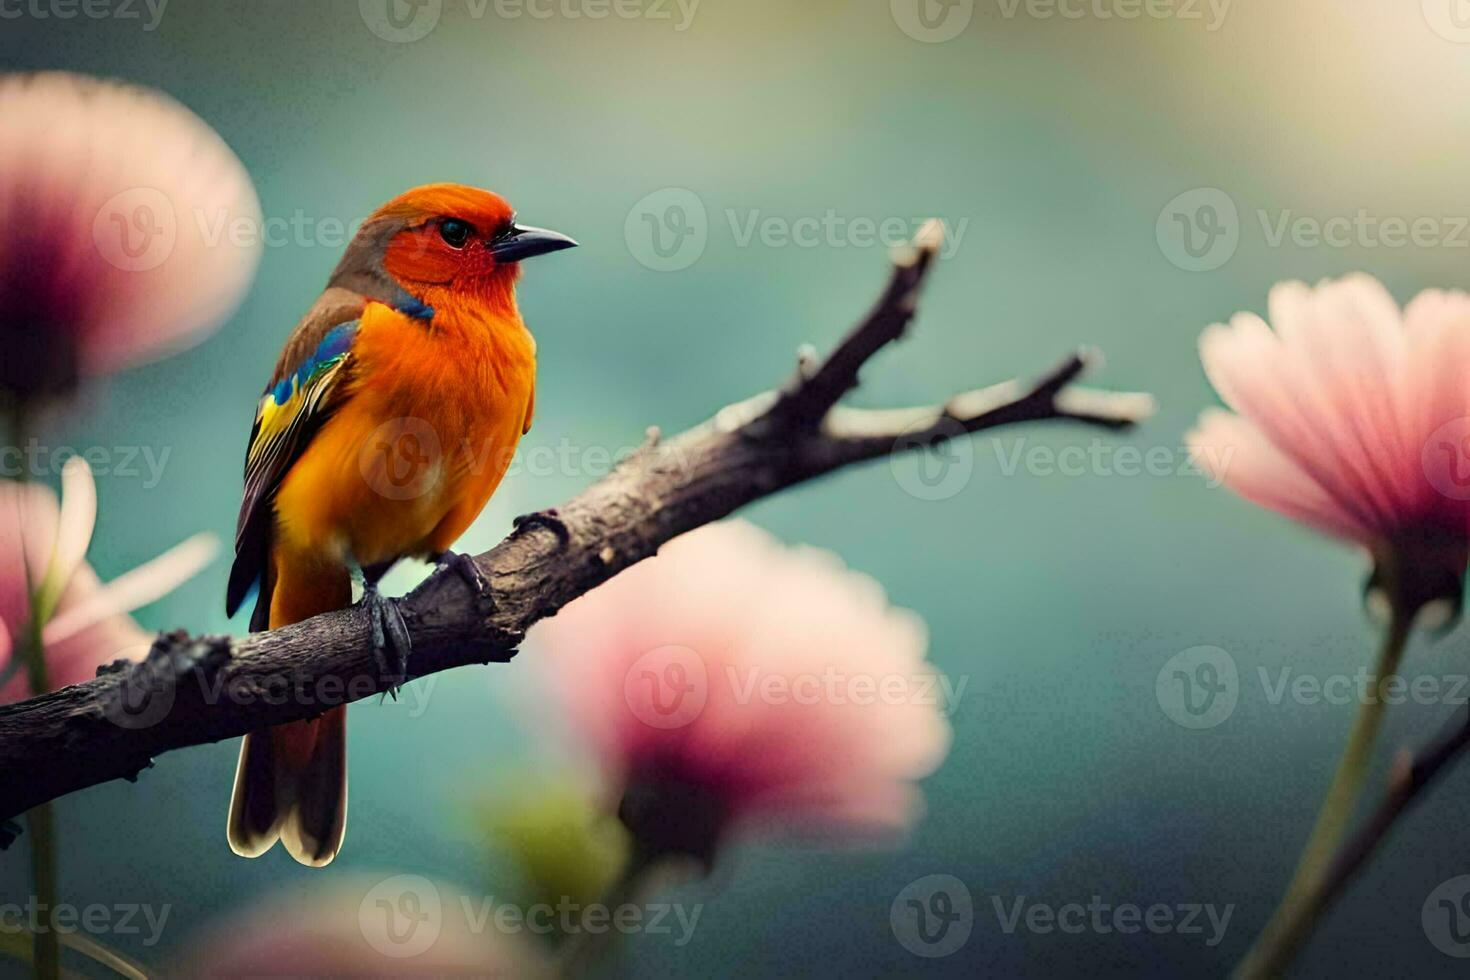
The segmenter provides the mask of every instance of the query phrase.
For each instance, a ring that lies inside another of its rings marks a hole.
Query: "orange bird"
[[[361,226],[321,296],[291,333],[255,415],[226,608],[232,616],[252,590],[259,590],[250,629],[275,628],[350,605],[352,570],[361,571],[376,657],[386,676],[398,682],[405,677],[410,638],[396,603],[378,593],[378,580],[404,556],[429,557],[484,586],[475,563],[448,550],[480,512],[504,475],[518,441],[532,424],[537,346],[518,311],[514,293],[521,260],[577,244],[560,233],[519,225],[509,204],[491,192],[450,183],[414,188],[380,208]],[[347,810],[344,705],[316,718],[246,735],[242,745],[228,821],[228,843],[241,856],[258,857],[280,838],[296,861],[316,867],[330,863],[342,844]]]

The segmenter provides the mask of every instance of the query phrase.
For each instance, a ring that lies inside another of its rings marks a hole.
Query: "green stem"
[[[609,919],[615,919],[617,910],[624,905],[639,903],[655,886],[654,878],[664,865],[658,858],[635,844],[634,849],[621,873],[600,900],[612,914]],[[610,925],[604,931],[595,933],[584,929],[572,935],[566,942],[563,948],[558,974],[568,980],[590,976],[615,947],[621,933]]]
[[[1242,980],[1282,976],[1312,931],[1324,906],[1324,887],[1333,858],[1352,819],[1371,759],[1372,750],[1384,713],[1386,689],[1400,664],[1410,633],[1413,614],[1394,607],[1375,670],[1373,693],[1360,707],[1339,765],[1284,899],[1250,952],[1233,974]]]
[[[34,975],[42,980],[57,980],[60,976],[60,942],[54,919],[58,890],[54,819],[51,804],[47,803],[33,809],[27,813],[34,887],[41,918],[34,936]]]
[[[60,943],[54,920],[58,894],[57,850],[54,815],[51,804],[47,803],[28,811],[29,843],[35,898],[42,917],[34,936],[33,974],[41,980],[60,980]],[[38,606],[40,584],[27,563],[26,571],[30,612],[24,641],[12,655],[24,657],[30,689],[33,695],[45,694],[50,688],[46,661],[43,635],[45,618]],[[23,407],[16,407],[11,415],[11,430],[18,444],[22,444],[27,420]],[[29,476],[23,466],[19,480],[24,483]],[[25,547],[21,546],[22,562],[26,562]]]

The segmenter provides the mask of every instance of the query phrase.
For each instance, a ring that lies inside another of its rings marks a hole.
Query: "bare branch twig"
[[[1318,901],[1317,916],[1321,915],[1335,903],[1385,840],[1397,822],[1470,747],[1470,705],[1466,705],[1448,722],[1431,743],[1417,753],[1402,751],[1394,763],[1386,794],[1362,828],[1352,836],[1334,858]]]

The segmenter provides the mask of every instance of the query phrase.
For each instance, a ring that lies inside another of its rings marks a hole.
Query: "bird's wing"
[[[252,630],[265,627],[261,610],[269,607],[268,561],[271,544],[273,500],[280,483],[316,433],[340,403],[341,382],[350,372],[352,347],[367,300],[345,289],[328,289],[293,331],[278,361],[272,381],[259,403],[247,450],[244,494],[237,523],[236,554],[227,591],[227,615],[233,615],[250,591],[259,583],[262,597],[251,623]]]

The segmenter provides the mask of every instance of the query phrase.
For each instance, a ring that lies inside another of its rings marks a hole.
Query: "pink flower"
[[[327,884],[278,893],[207,928],[191,942],[171,976],[225,978],[298,977],[467,977],[512,980],[552,976],[550,964],[525,935],[539,930],[540,919],[528,909],[498,901],[466,895],[447,884],[416,875],[401,874],[381,878],[350,873]]]
[[[260,228],[259,206],[251,181],[238,159],[214,131],[186,109],[161,93],[64,73],[0,76],[0,342],[7,354],[0,362],[0,388],[24,399],[66,392],[79,378],[106,373],[187,346],[234,311],[251,280],[259,257],[258,236],[241,237],[238,230]]]
[[[908,829],[920,807],[917,780],[935,770],[947,752],[950,736],[935,668],[925,661],[926,633],[917,616],[889,606],[878,583],[844,567],[835,555],[809,548],[787,548],[752,524],[727,522],[692,531],[569,606],[537,629],[538,662],[565,716],[601,760],[613,793],[622,797],[621,815],[644,854],[684,854],[708,861],[730,828],[760,826],[819,833],[835,840],[891,835]]]
[[[165,595],[206,566],[218,547],[212,535],[199,534],[105,585],[84,561],[96,518],[96,492],[90,469],[80,457],[71,457],[63,468],[63,502],[59,509],[55,494],[43,487],[0,481],[0,704],[16,701],[31,695],[27,671],[19,656],[31,618],[30,583],[36,583],[44,604],[55,604],[42,633],[50,689],[55,689],[95,677],[97,667],[120,657],[142,658],[152,641],[126,613]]]
[[[1470,330],[1470,295],[1432,290],[1420,294],[1402,314],[1382,284],[1361,273],[1313,289],[1296,281],[1277,285],[1268,297],[1271,326],[1253,313],[1238,313],[1230,323],[1210,326],[1200,338],[1201,359],[1212,384],[1236,414],[1208,409],[1188,439],[1194,458],[1208,473],[1251,501],[1368,550],[1377,563],[1369,598],[1412,614],[1440,600],[1457,613],[1470,546]]]

